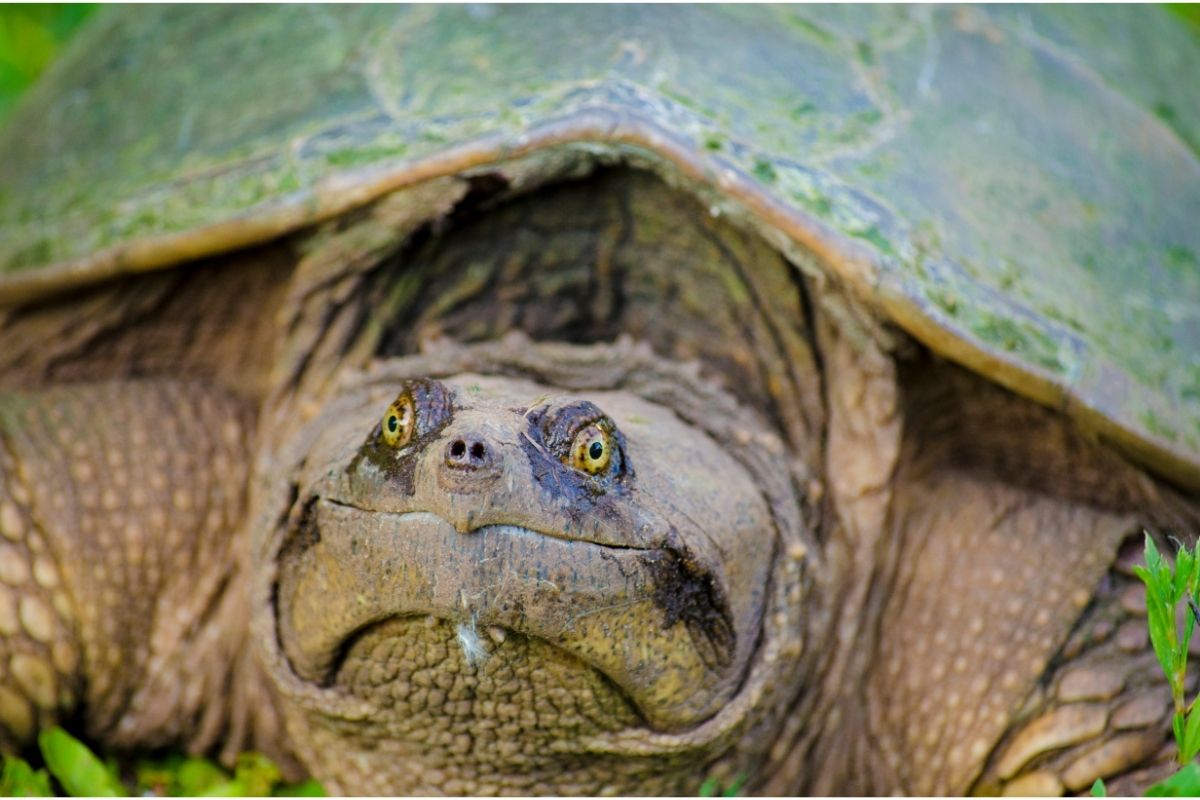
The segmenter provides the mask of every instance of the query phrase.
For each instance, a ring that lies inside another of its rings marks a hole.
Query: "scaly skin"
[[[195,382],[156,380],[83,385],[5,397],[0,412],[0,513],[5,541],[2,553],[6,679],[0,707],[10,745],[28,743],[36,729],[85,708],[89,734],[117,745],[192,741],[206,747],[230,720],[211,718],[234,711],[220,699],[243,665],[246,630],[235,621],[244,610],[244,585],[236,564],[236,534],[244,516],[249,441],[246,405]]]
[[[450,233],[407,239],[427,217],[447,214],[467,188],[452,181],[378,204],[357,218],[188,271],[134,279],[87,295],[5,312],[0,334],[0,726],[5,749],[16,749],[52,720],[79,720],[89,735],[122,748],[181,744],[193,750],[261,748],[348,792],[693,792],[705,777],[750,774],[752,791],[862,792],[1073,791],[1099,777],[1146,781],[1168,761],[1164,697],[1120,546],[1144,524],[1182,531],[1197,521],[1196,506],[1046,411],[932,358],[878,323],[836,285],[802,279],[768,246],[643,174],[614,170],[453,218]],[[633,472],[592,491],[564,460],[545,397],[588,400],[612,418],[624,438]],[[453,411],[410,451],[381,447],[379,421],[398,394],[421,378],[447,386]],[[447,477],[447,450],[461,438],[504,454],[489,482]],[[632,332],[644,345],[550,346],[501,336],[514,328],[539,339],[595,342]]]

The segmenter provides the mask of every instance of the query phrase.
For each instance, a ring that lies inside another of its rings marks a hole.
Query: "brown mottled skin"
[[[59,721],[118,751],[171,745],[226,756],[254,746],[340,791],[358,793],[695,793],[707,776],[765,793],[1078,793],[1103,776],[1116,791],[1139,789],[1170,766],[1168,693],[1147,643],[1139,588],[1129,573],[1142,526],[1184,535],[1199,518],[1196,501],[1075,431],[1063,418],[941,361],[874,318],[811,263],[791,265],[768,245],[643,172],[613,168],[522,194],[451,181],[391,197],[356,215],[253,250],[0,312],[0,741],[8,752],[28,746],[39,728]],[[580,433],[598,429],[608,460],[593,474],[576,461]],[[407,396],[412,402],[412,437],[389,441],[387,413]]]

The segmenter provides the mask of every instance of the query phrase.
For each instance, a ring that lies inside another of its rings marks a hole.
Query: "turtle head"
[[[370,380],[331,406],[310,428],[291,512],[280,536],[274,609],[282,667],[311,690],[370,709],[356,736],[373,726],[372,745],[391,753],[389,791],[419,791],[421,774],[453,764],[465,791],[490,770],[514,775],[538,767],[582,771],[578,780],[597,780],[596,764],[637,752],[636,742],[687,742],[699,757],[709,758],[735,722],[726,713],[760,663],[773,570],[780,547],[774,502],[744,458],[740,459],[722,433],[746,421],[735,403],[709,405],[687,386],[673,386],[705,420],[729,413],[735,418],[705,426],[639,391],[566,389],[554,381],[468,371],[439,377],[394,375]],[[409,363],[401,371],[415,374],[422,364]]]

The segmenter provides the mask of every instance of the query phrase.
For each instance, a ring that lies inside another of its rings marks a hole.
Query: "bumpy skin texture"
[[[193,381],[122,381],[60,388],[28,395],[7,394],[0,413],[0,459],[5,480],[0,496],[5,542],[3,604],[8,686],[0,694],[9,745],[28,742],[37,727],[86,708],[88,732],[116,745],[169,743],[187,737],[211,746],[230,713],[245,714],[218,701],[237,673],[244,670],[244,606],[229,586],[237,581],[234,533],[243,519],[248,466],[249,422],[243,403]]]
[[[1071,792],[1102,776],[1135,790],[1169,763],[1166,691],[1149,650],[1123,543],[1144,524],[1182,534],[1198,520],[1195,503],[1074,430],[1060,414],[1019,399],[912,346],[806,260],[802,276],[770,246],[647,175],[616,168],[538,189],[538,175],[509,174],[429,185],[308,233],[231,257],[2,313],[0,331],[0,735],[7,750],[26,745],[39,727],[61,720],[120,748],[183,744],[193,751],[263,749],[347,792],[694,792],[707,775],[726,783],[748,774],[753,792]],[[579,468],[574,436],[597,423],[612,458],[594,474]],[[414,402],[414,436],[399,445],[384,435],[388,410],[406,395]]]

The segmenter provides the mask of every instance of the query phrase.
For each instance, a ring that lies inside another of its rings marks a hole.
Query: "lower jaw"
[[[551,644],[510,631],[475,631],[454,622],[426,616],[390,618],[360,632],[348,643],[333,680],[336,689],[367,701],[378,711],[363,720],[332,724],[310,717],[304,723],[305,758],[316,774],[338,790],[356,794],[479,794],[502,793],[539,794],[664,794],[693,793],[702,777],[701,765],[589,752],[587,740],[645,726],[631,702],[604,674]]]
[[[295,754],[332,794],[369,795],[697,795],[714,762],[730,743],[696,741],[694,746],[665,750],[638,744],[648,728],[625,693],[599,670],[544,640],[512,631],[471,631],[457,622],[423,615],[394,616],[357,632],[344,646],[330,685],[318,692],[333,704],[284,703],[282,708]],[[478,648],[463,645],[463,634],[479,637]]]
[[[395,738],[441,747],[463,747],[459,736],[469,736],[472,741],[464,756],[479,758],[491,752],[510,752],[514,742],[530,756],[568,750],[569,742],[644,725],[633,704],[615,684],[595,668],[547,642],[501,628],[482,629],[425,615],[393,617],[361,631],[347,645],[333,684],[384,711],[388,731]]]

